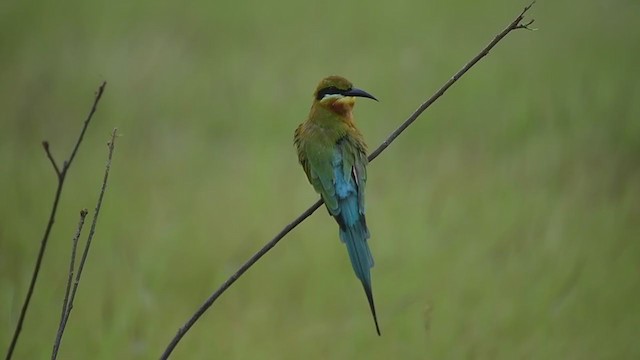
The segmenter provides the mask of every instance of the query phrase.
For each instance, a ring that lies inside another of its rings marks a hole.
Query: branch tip
[[[523,24],[519,24],[516,28],[517,29],[525,29],[531,31],[535,31],[539,29],[535,28],[531,28],[530,25],[532,25],[535,21],[535,19],[532,19],[527,22]]]
[[[524,15],[536,2],[536,0],[533,0],[529,5],[525,6],[525,7],[522,12],[520,16]]]
[[[70,302],[70,292],[75,266],[75,261],[78,241],[84,224],[87,213],[87,209],[82,209],[80,213],[80,217],[76,232],[72,239],[72,247],[69,268],[68,275],[63,302],[62,311],[58,328],[53,346],[52,359],[55,360],[57,356],[65,326],[68,319],[68,316],[71,310],[72,306]]]
[[[533,0],[530,4],[525,7],[518,18],[517,24],[514,29],[525,29],[533,31],[538,30],[536,29],[529,28],[529,27],[535,20],[536,19],[532,19],[527,22],[523,24],[521,22],[523,19],[526,12],[529,11],[536,2],[536,0]]]
[[[106,81],[103,81],[98,88],[94,93],[94,94],[96,98],[99,98],[102,94],[103,93],[107,83]]]
[[[50,161],[58,179],[60,182],[62,175],[60,169],[59,169],[57,164],[50,151],[50,147],[49,142],[45,140],[46,141],[42,141],[42,145],[49,160]]]

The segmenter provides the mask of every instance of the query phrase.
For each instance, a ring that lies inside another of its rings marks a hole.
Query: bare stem
[[[59,180],[60,178],[61,174],[56,162],[51,153],[50,150],[48,141],[43,141],[42,144],[47,156],[51,163],[58,178]]]
[[[59,347],[61,336],[62,338],[63,329],[62,325],[67,312],[70,291],[73,278],[73,274],[75,269],[75,259],[77,251],[77,245],[88,211],[84,208],[80,213],[80,219],[74,236],[72,240],[72,247],[69,270],[64,296],[61,316],[59,326],[54,344],[52,358],[56,358]]]
[[[178,331],[166,348],[160,359],[167,359],[182,338],[194,324],[231,285],[262,257],[278,243],[281,239],[313,213],[322,205],[323,201],[320,199],[284,228],[277,235],[255,254],[232,275],[205,301],[191,317]],[[514,30],[518,29],[527,28],[532,22],[521,24],[525,14],[531,7],[534,3],[531,3],[500,33],[470,61],[450,79],[434,94],[427,100],[406,120],[393,132],[391,133],[385,141],[369,155],[369,161],[373,161],[377,157],[409,126],[430,106],[441,96],[472,67],[481,59],[506,36]]]
[[[48,157],[57,175],[58,182],[48,222],[44,232],[28,290],[24,301],[21,310],[5,359],[10,360],[17,344],[35,287],[44,256],[50,233],[54,224],[59,202],[62,192],[67,173],[83,139],[86,130],[92,119],[105,88],[107,82],[103,82],[99,87],[97,91],[90,111],[84,122],[82,129],[71,153],[68,159],[63,162],[63,166],[61,170],[57,165],[49,150],[49,143],[44,140],[43,146]]]
[[[108,144],[109,152],[102,184],[97,203],[95,209],[90,230],[85,245],[80,263],[76,275],[72,290],[60,321],[58,332],[54,345],[54,350],[52,354],[52,360],[56,359],[59,348],[65,328],[73,308],[73,304],[81,278],[85,263],[87,259],[90,248],[95,232],[97,222],[105,192],[111,166],[112,158],[115,146],[115,140],[117,136],[117,128],[112,131],[111,139]],[[67,285],[69,288],[72,275],[70,272],[69,282]],[[72,261],[75,254],[72,253]]]
[[[96,92],[93,104],[87,117],[82,128],[81,132],[68,160],[65,161],[63,168],[63,173],[67,171],[73,161],[74,160],[85,133],[92,118],[97,109],[97,106],[103,94],[106,84],[105,80],[100,86]]]
[[[408,127],[429,107],[437,100],[456,82],[470,69],[479,61],[484,57],[505,37],[514,30],[526,28],[527,25],[532,24],[533,19],[526,24],[521,23],[524,18],[525,13],[532,7],[535,2],[534,0],[532,3],[525,7],[521,13],[500,33],[494,37],[494,39],[445,83],[441,88],[415,110],[413,114],[407,119],[378,146],[369,156],[369,161],[373,160],[377,157]]]

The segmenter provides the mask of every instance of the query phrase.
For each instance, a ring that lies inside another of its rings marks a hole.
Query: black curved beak
[[[348,96],[359,97],[363,97],[372,99],[376,101],[379,101],[374,96],[363,90],[355,88],[351,88],[353,89],[347,91],[343,93],[343,95]]]

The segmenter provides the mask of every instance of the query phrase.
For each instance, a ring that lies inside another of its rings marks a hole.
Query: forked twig
[[[95,95],[92,106],[85,120],[80,133],[72,151],[68,159],[64,161],[61,169],[59,168],[50,151],[48,142],[43,140],[42,144],[47,156],[51,163],[57,176],[57,187],[47,225],[44,232],[28,290],[20,312],[19,318],[6,354],[6,360],[11,359],[19,338],[27,311],[33,294],[44,256],[50,233],[54,224],[59,202],[62,192],[67,173],[76,155],[85,133],[96,111],[99,102],[103,94],[107,82],[103,82],[99,87]]]
[[[233,274],[207,299],[178,331],[166,348],[160,359],[167,359],[183,337],[195,323],[230,286],[263,256],[277,244],[283,237],[317,210],[324,202],[320,199],[284,228],[270,241],[262,248],[257,252]],[[487,55],[501,40],[514,30],[521,29],[527,29],[532,22],[532,20],[525,24],[521,23],[526,12],[531,8],[535,1],[526,6],[522,12],[479,53],[451,78],[434,94],[427,100],[406,120],[379,145],[368,157],[369,161],[373,161],[377,157],[409,126],[430,106],[439,98],[458,80],[472,67],[481,59]]]
[[[60,179],[61,173],[57,164],[50,151],[49,145],[48,141],[43,141],[42,144],[47,156],[51,163],[58,179]]]

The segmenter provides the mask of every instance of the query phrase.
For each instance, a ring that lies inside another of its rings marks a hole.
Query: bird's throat
[[[344,117],[351,120],[352,114],[352,110],[354,106],[355,102],[355,97],[344,97],[333,102],[330,106],[332,111],[339,115]]]

